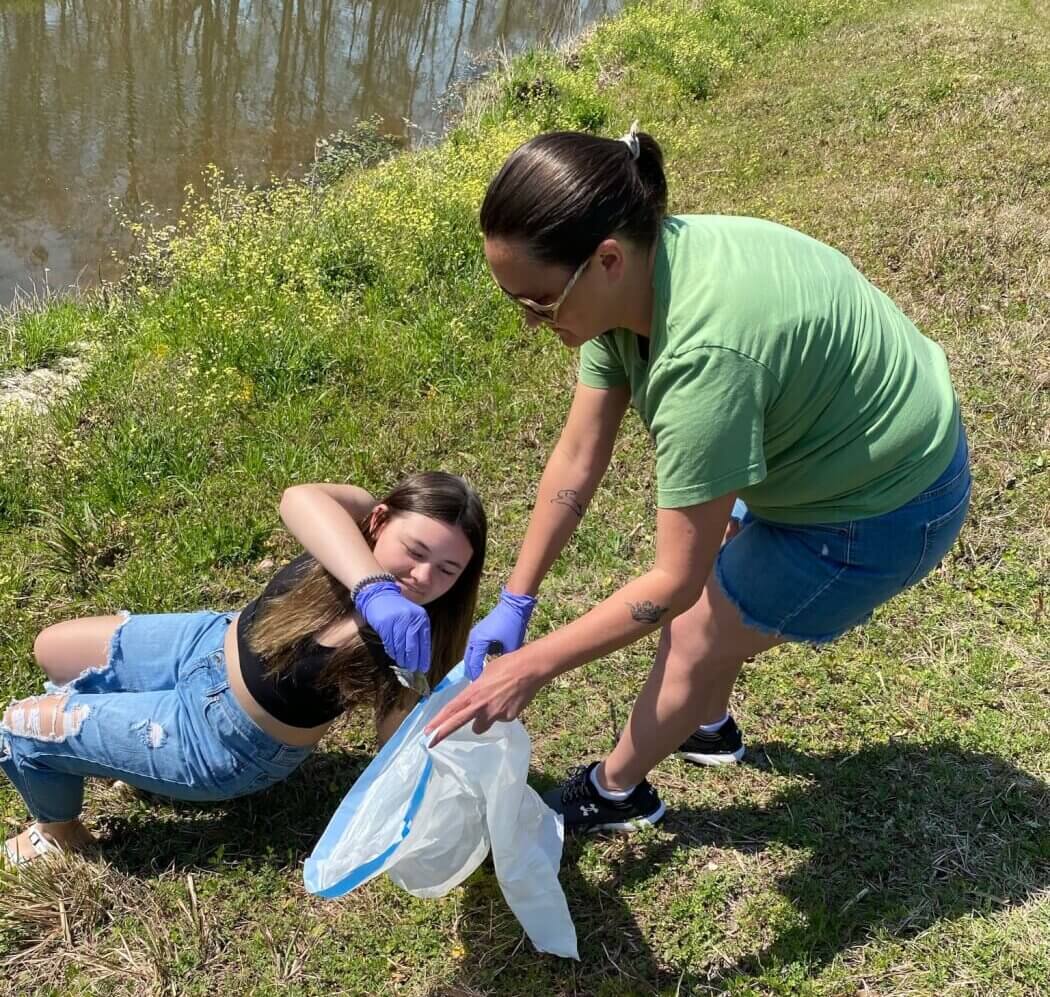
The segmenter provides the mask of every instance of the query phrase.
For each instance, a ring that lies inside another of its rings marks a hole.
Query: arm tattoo
[[[578,518],[582,518],[584,512],[584,508],[577,498],[578,492],[573,489],[563,489],[558,491],[555,498],[551,500],[551,504],[560,504],[565,506],[572,510]]]
[[[657,623],[660,619],[667,611],[667,607],[660,606],[650,601],[646,600],[638,603],[628,603],[631,613],[632,619],[637,622],[653,624]]]

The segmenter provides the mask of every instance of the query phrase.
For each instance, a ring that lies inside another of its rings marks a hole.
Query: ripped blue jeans
[[[0,765],[36,819],[49,823],[77,818],[82,810],[85,776],[119,779],[144,790],[188,802],[224,800],[258,791],[287,778],[313,750],[288,746],[269,736],[247,716],[228,686],[222,640],[231,619],[229,614],[206,611],[186,614],[136,615],[128,617],[113,636],[106,665],[88,670],[65,686],[48,685],[48,694],[9,705],[0,728]],[[62,716],[41,704],[58,699]]]

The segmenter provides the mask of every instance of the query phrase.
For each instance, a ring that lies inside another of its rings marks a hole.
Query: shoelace
[[[596,795],[591,784],[587,766],[578,766],[571,769],[563,789],[562,798],[563,802],[570,802],[581,799],[591,799]]]

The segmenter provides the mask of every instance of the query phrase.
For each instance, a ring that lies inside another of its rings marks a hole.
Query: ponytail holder
[[[617,140],[626,143],[633,160],[638,160],[640,153],[640,144],[638,136],[639,123],[637,119],[632,122],[628,132]]]

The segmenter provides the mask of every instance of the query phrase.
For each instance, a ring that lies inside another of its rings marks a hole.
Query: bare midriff
[[[250,719],[271,737],[287,745],[297,747],[309,747],[317,744],[335,721],[311,728],[301,728],[288,725],[275,718],[256,701],[247,688],[242,675],[237,643],[237,619],[236,615],[228,626],[224,639],[224,652],[229,686],[236,699]]]

